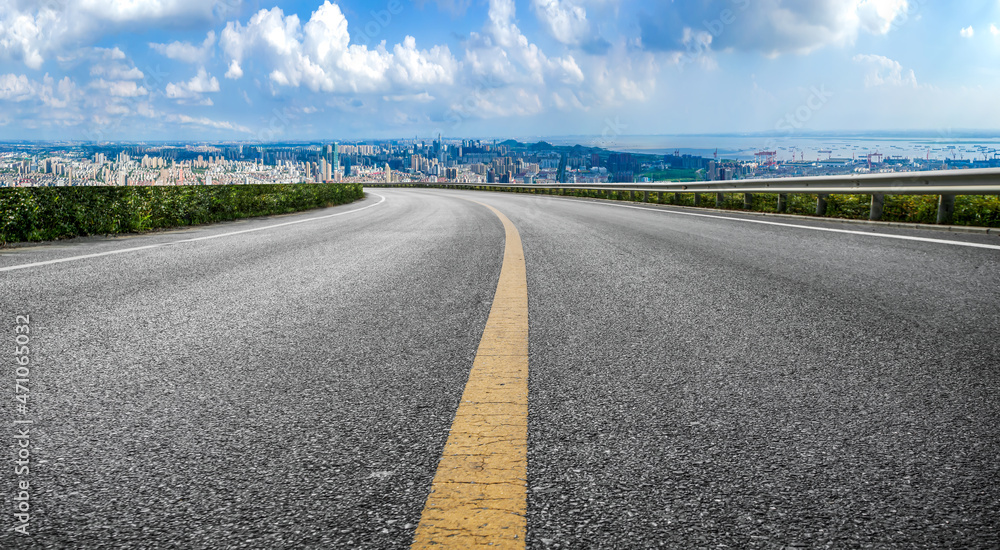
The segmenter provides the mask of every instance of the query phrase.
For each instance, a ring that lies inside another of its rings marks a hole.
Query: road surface
[[[526,268],[528,315],[526,546],[530,548],[1000,548],[1000,238],[838,224],[553,197],[373,188],[365,201],[318,211],[121,238],[90,238],[0,250],[5,377],[2,413],[8,459],[0,479],[4,508],[0,547],[233,548],[297,547],[404,548],[411,546],[487,324],[505,257],[505,227],[485,203],[505,215],[520,234]],[[27,410],[17,411],[14,367],[17,315],[31,316]],[[30,536],[13,533],[19,481],[30,481]],[[19,430],[30,425],[30,473],[14,476]]]

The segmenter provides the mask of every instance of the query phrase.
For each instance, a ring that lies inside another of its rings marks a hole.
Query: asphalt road
[[[502,260],[505,233],[496,215],[462,196],[490,204],[510,218],[520,232],[526,257],[529,304],[528,548],[997,548],[1000,537],[1000,249],[880,237],[894,235],[1000,246],[996,237],[848,226],[817,221],[800,224],[866,235],[754,223],[752,215],[690,216],[691,210],[544,197],[463,192],[373,189],[364,202],[295,215],[123,238],[93,238],[0,250],[0,269],[34,263],[35,267],[0,272],[4,376],[1,414],[8,459],[0,479],[4,503],[0,547],[173,548],[406,548],[413,536],[490,310]],[[15,315],[30,315],[32,368],[27,416],[15,410],[13,358]],[[30,475],[14,476],[15,419],[32,419]],[[12,534],[15,483],[30,479],[31,536]]]

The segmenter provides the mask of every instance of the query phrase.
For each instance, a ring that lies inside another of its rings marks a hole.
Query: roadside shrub
[[[88,235],[141,232],[153,229],[195,225],[244,218],[288,213],[351,202],[363,197],[363,186],[358,183],[341,184],[301,184],[151,187],[74,187],[0,188],[0,243],[50,240]]]

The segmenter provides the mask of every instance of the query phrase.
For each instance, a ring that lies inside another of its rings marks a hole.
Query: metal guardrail
[[[441,183],[424,185],[457,188],[543,189],[611,192],[644,193],[644,200],[648,200],[648,193],[681,193],[694,194],[717,193],[717,204],[723,203],[722,194],[745,194],[745,204],[749,208],[753,194],[779,194],[778,211],[783,212],[787,206],[787,194],[804,194],[817,195],[816,215],[823,216],[826,211],[826,196],[838,194],[857,194],[872,195],[870,220],[881,220],[885,195],[936,195],[940,196],[937,220],[938,224],[950,224],[953,218],[955,197],[959,195],[1000,195],[1000,169],[985,169],[947,170],[866,174],[839,176],[824,176],[681,183],[669,182],[642,184],[584,184],[580,185],[560,184],[521,184]],[[421,186],[417,184],[383,184],[387,186],[402,185]]]
[[[971,169],[967,170],[942,170],[934,171],[882,173],[858,175],[798,177],[686,183],[670,182],[643,184],[620,184],[572,186],[568,185],[546,185],[552,188],[581,188],[698,193],[712,192],[733,193],[835,194],[870,194],[875,193],[901,195],[939,195],[944,194],[967,195],[1000,195],[1000,169]]]

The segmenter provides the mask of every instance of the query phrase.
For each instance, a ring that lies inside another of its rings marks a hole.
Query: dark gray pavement
[[[156,244],[155,248],[0,273],[2,325],[12,344],[14,315],[31,313],[34,363],[31,384],[33,537],[0,536],[0,547],[250,547],[402,548],[410,542],[486,319],[502,260],[503,228],[492,212],[456,197],[474,198],[500,209],[520,229],[528,266],[530,335],[528,547],[535,548],[996,548],[1000,540],[1000,251],[672,214],[670,207],[624,208],[594,201],[469,192],[372,189],[387,201],[357,213],[214,239],[167,245],[176,241],[323,216],[375,204],[379,197],[323,211],[118,239],[88,239],[0,251],[1,267]],[[996,237],[907,230],[870,231],[1000,245]],[[11,510],[12,466],[0,476],[5,510]],[[5,425],[14,417],[12,388],[1,409]],[[814,226],[848,230],[858,227],[809,221]]]

